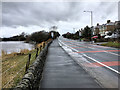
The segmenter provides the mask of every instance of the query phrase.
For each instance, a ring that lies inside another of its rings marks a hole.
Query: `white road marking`
[[[81,54],[84,56],[94,61],[95,62],[96,62],[105,67],[118,74],[120,74],[120,72],[104,64],[98,61],[93,58],[86,55],[87,54]],[[77,52],[79,52],[79,51],[67,45],[60,40],[58,38],[59,42],[73,50]]]
[[[106,51],[104,49],[104,52],[115,55],[120,56],[120,55],[115,53]]]
[[[104,52],[115,55],[120,56],[120,55],[112,52],[109,52],[105,50],[102,51]],[[84,46],[84,47],[92,49],[97,49],[95,48],[88,46]],[[76,45],[80,45],[78,44],[73,44]],[[100,50],[99,48],[98,50]],[[77,43],[77,42],[76,41],[76,43]]]
[[[120,74],[120,72],[104,64],[98,61],[93,58],[90,57],[85,54],[82,55],[96,62],[109,69],[119,74]]]

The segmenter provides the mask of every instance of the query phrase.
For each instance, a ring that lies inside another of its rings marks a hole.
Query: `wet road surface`
[[[120,63],[119,59],[120,57],[120,53],[119,55],[120,50],[119,50],[116,48],[114,48],[102,46],[92,44],[89,42],[79,42],[81,41],[66,39],[61,37],[60,36],[59,41],[63,47],[67,47],[67,49],[71,49],[72,50],[71,52],[67,51],[71,57],[75,58],[76,62],[79,63],[80,66],[85,67],[86,70],[91,73],[91,75],[95,78],[102,84],[103,84],[104,87],[111,88],[118,88],[119,86],[119,77],[120,73],[119,71]],[[82,61],[80,58],[83,58]],[[79,59],[78,57],[79,56]]]
[[[99,82],[97,82],[95,78],[94,78],[87,72],[77,63],[62,49],[58,43],[58,40],[54,40],[52,44],[51,44],[49,48],[48,53],[46,60],[45,66],[44,68],[43,75],[40,85],[40,89],[43,88],[100,88],[102,87]]]
[[[64,43],[72,48],[76,49],[78,51],[74,53],[85,54],[88,56],[93,58],[98,61],[106,64],[110,67],[111,67],[117,71],[118,71],[119,66],[120,68],[120,63],[119,59],[120,57],[120,53],[119,55],[120,50],[119,50],[116,48],[107,47],[95,45],[85,42],[81,42],[73,40],[66,39],[62,40]]]

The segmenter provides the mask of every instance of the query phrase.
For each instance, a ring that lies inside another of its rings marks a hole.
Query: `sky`
[[[117,21],[118,21],[118,2],[108,1],[110,2],[104,2],[99,0],[99,1],[94,2],[84,1],[79,1],[75,2],[73,1],[69,2],[69,1],[64,2],[64,1],[59,2],[55,1],[51,2],[43,2],[45,1],[37,2],[4,2],[0,3],[2,4],[1,8],[2,8],[1,14],[2,12],[2,26],[0,32],[0,37],[9,37],[20,34],[20,33],[24,32],[28,34],[30,34],[34,32],[44,30],[49,31],[50,27],[55,26],[59,27],[58,28],[58,32],[61,34],[65,34],[63,33],[69,32],[73,33],[78,30],[85,27],[86,25],[91,26],[91,17],[90,19],[91,14],[88,12],[82,12],[85,11],[92,11],[93,13],[93,26],[96,26],[97,23],[102,24],[104,24],[108,21],[106,20],[111,20],[112,22]]]

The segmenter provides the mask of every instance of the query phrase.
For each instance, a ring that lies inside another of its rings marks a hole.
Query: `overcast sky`
[[[0,33],[0,37],[8,37],[12,36],[25,32],[29,34],[37,31],[44,30],[49,31],[49,28],[54,25],[58,27],[58,31],[62,34],[68,32],[74,32],[73,28],[75,28],[75,32],[76,31],[81,28],[83,28],[88,25],[89,26],[91,26],[90,21],[90,13],[86,12],[82,12],[86,10],[93,11],[93,23],[94,27],[97,23],[101,24],[105,24],[107,21],[108,20],[114,21],[118,21],[118,2],[102,2],[98,1],[100,2],[2,2],[2,27]]]

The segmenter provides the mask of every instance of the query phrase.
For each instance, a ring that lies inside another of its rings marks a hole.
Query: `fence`
[[[33,59],[36,59],[37,60],[37,57],[40,57],[38,56],[39,55],[39,53],[41,54],[44,51],[42,49],[45,48],[45,43],[43,45],[40,45],[40,47],[39,48],[36,48],[36,50],[30,53],[28,55],[23,58],[22,58],[23,60],[20,60],[19,62],[16,63],[17,65],[24,63],[23,61],[26,58],[28,58],[27,63],[24,66],[20,67],[19,71],[17,71],[17,73],[14,74],[14,75],[12,76],[12,78],[9,79],[9,81],[6,82],[3,86],[2,88],[12,88],[8,86],[10,85],[10,83],[13,83],[15,78],[16,79],[18,77],[18,75],[21,75],[21,73],[23,73],[23,75],[28,73],[29,70],[30,70],[29,67],[31,68],[30,63],[32,63],[31,60],[34,61]],[[0,74],[0,76],[3,74],[4,76],[6,73],[9,73],[11,69],[14,69],[14,66],[12,66],[6,70],[2,74]],[[25,71],[24,73],[22,72]],[[47,46],[48,47],[48,45]],[[41,51],[42,51],[42,52]],[[29,69],[29,70],[28,69]]]
[[[22,79],[22,81],[18,84],[14,90],[22,89],[27,90],[32,90],[40,88],[39,87],[39,83],[41,79],[42,75],[43,68],[45,60],[47,54],[48,48],[52,41],[50,41],[46,46],[44,45],[45,46],[43,50],[41,51],[39,55],[36,59],[34,63],[27,69],[26,73]]]

